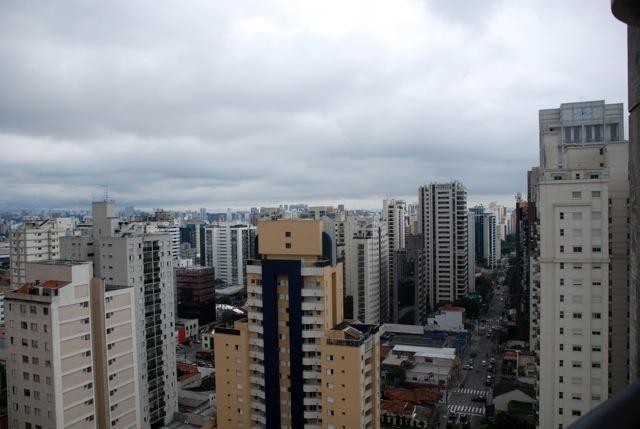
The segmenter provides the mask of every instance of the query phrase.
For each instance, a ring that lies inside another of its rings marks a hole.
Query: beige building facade
[[[333,223],[320,220],[261,221],[258,227],[259,259],[251,261],[247,267],[248,318],[234,323],[233,327],[217,328],[214,334],[217,379],[216,384],[220,426],[225,427],[302,428],[334,428],[350,427],[379,428],[379,342],[377,326],[343,323],[342,263],[336,261]]]
[[[103,283],[94,277],[91,263],[58,260],[29,264],[28,281],[15,291],[7,293],[7,382],[9,413],[9,427],[14,428],[93,428],[97,427],[130,428],[142,427],[139,417],[137,356],[135,332],[134,294],[131,287],[105,287]]]

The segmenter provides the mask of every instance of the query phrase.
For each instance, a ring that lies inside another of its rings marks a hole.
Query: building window
[[[595,319],[601,319],[601,313],[592,313],[592,318]]]
[[[582,246],[573,246],[573,252],[576,253],[582,253]]]
[[[290,231],[286,231],[285,233],[285,237],[289,238],[291,237],[291,233]]]
[[[285,248],[290,249],[291,247],[291,243],[285,243]]]
[[[592,346],[592,352],[601,352],[601,346]]]
[[[563,362],[563,360],[559,360],[559,367],[563,367],[564,360]]]
[[[582,235],[582,229],[576,228],[578,229],[572,229],[572,236],[575,237],[581,237]]]
[[[581,352],[582,350],[582,346],[580,345],[573,345],[572,348],[573,351],[576,352]]]
[[[560,302],[564,302],[564,295],[560,295],[559,298]]]
[[[572,212],[572,219],[575,220],[582,220],[582,212]]]
[[[574,312],[573,315],[573,319],[581,319],[582,317],[582,316],[581,312]]]
[[[572,194],[572,199],[581,199],[581,192],[579,191],[573,191]]]
[[[560,311],[559,314],[559,318],[562,319],[564,318],[564,311]]]
[[[563,413],[563,408],[559,408],[558,411],[559,415],[562,415]]]
[[[559,214],[560,220],[563,220],[564,218],[564,212],[560,212]]]
[[[560,236],[564,236],[564,229],[561,228],[560,231]]]
[[[592,198],[600,198],[601,194],[601,192],[599,191],[592,191],[591,194]]]
[[[562,244],[560,247],[560,253],[564,253],[564,247]]]
[[[599,212],[594,211],[593,213],[592,211],[592,219],[594,220],[598,220],[602,219],[602,213],[598,211]]]
[[[575,416],[581,416],[581,411],[577,410],[572,410],[572,415]]]
[[[600,253],[602,250],[600,246],[593,246],[592,249],[592,251],[596,253]]]

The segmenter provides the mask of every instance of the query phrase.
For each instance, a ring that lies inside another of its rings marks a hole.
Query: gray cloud
[[[514,193],[525,189],[525,170],[538,161],[537,111],[571,100],[601,99],[613,102],[626,101],[626,39],[624,26],[612,17],[607,3],[598,0],[553,2],[520,1],[456,2],[395,0],[357,1],[227,1],[57,2],[5,2],[0,9],[0,178],[3,186],[0,208],[86,206],[92,197],[101,195],[100,184],[108,184],[117,202],[145,207],[235,207],[291,201],[332,202],[346,201],[376,207],[380,198],[391,196],[415,198],[417,186],[431,181],[458,179],[467,185],[471,200],[494,199],[510,202]]]

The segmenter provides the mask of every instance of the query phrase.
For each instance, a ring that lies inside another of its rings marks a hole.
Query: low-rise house
[[[509,412],[518,407],[523,408],[519,404],[531,404],[531,408],[535,402],[535,394],[534,387],[529,384],[510,381],[504,381],[494,386],[493,392],[494,398],[494,403],[496,411]]]
[[[414,384],[435,385],[446,386],[459,365],[459,359],[454,348],[444,348],[426,347],[406,345],[395,345],[387,355],[383,362],[383,366],[388,369],[395,367],[399,367],[403,369],[405,373],[405,381]]]

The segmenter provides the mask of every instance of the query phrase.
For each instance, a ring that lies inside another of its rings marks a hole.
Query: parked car
[[[482,366],[486,366],[487,364],[486,360],[482,360],[481,363]]]
[[[487,379],[485,382],[485,386],[490,387],[491,385],[491,379]]]
[[[471,370],[474,368],[470,365],[468,364],[464,364],[466,365],[463,365],[463,370]]]
[[[489,361],[490,361],[491,364],[495,364],[496,361],[494,357],[491,357]]]

